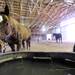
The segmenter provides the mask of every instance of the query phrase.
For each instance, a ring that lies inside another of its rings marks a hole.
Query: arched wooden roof
[[[65,18],[65,16],[66,16],[71,13],[75,11],[75,5],[74,3],[70,4],[71,3],[67,4],[66,2],[63,1],[65,0],[0,0],[0,10],[2,11],[5,5],[6,2],[9,6],[10,10],[10,15],[16,19],[17,19],[21,22],[25,23],[27,25],[31,28],[32,28],[33,31],[39,31],[43,25],[47,26],[48,30],[49,29],[54,27],[61,22],[61,20]]]

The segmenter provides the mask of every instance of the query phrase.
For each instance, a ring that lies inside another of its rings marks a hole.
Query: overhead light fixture
[[[42,32],[46,32],[46,27],[44,26],[42,26],[41,30]]]

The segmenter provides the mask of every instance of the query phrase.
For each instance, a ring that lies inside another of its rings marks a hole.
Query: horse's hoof
[[[15,52],[15,50],[12,50],[12,52]]]

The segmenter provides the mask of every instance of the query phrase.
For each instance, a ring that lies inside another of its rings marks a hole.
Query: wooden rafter
[[[59,5],[56,8],[55,7],[52,7],[48,13],[45,12],[46,14],[42,14],[42,15],[46,15],[48,18],[47,20],[44,20],[44,21],[42,20],[43,21],[43,24],[40,25],[40,27],[45,24],[47,25],[49,25],[49,29],[51,26],[55,26],[55,23],[58,23],[60,20],[64,15],[67,15],[69,13],[72,12],[71,10],[75,10],[73,9],[74,7],[71,6],[65,6],[64,3],[62,5],[59,6]],[[54,8],[56,12],[54,12],[52,10]],[[36,24],[38,26],[38,23]],[[44,17],[45,18],[45,16]],[[51,11],[52,11],[52,12]],[[50,16],[49,16],[50,15]],[[42,18],[43,19],[43,18]],[[40,22],[40,21],[39,21]]]

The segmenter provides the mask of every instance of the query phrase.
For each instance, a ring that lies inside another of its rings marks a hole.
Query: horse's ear
[[[9,8],[7,4],[4,9],[4,13],[5,15],[9,16]]]

